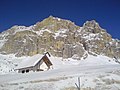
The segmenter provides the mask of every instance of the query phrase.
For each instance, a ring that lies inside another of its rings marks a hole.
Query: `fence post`
[[[78,77],[78,86],[75,82],[75,84],[78,90],[80,90],[80,77]]]

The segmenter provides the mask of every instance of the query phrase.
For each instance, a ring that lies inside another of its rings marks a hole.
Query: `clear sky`
[[[120,39],[120,0],[0,0],[0,32],[6,30],[14,25],[23,25],[27,26],[35,24],[37,22],[42,20],[50,15],[57,17],[63,18],[64,19],[68,19],[76,23],[77,25],[82,26],[85,21],[90,20],[95,20],[99,23],[102,28],[106,29],[108,33],[109,33],[114,37],[112,38],[116,38]]]

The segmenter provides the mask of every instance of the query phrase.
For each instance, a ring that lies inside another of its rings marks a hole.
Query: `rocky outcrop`
[[[74,59],[80,60],[82,56],[83,58],[85,55],[86,54],[87,54],[84,49],[82,45],[78,43],[74,44],[76,45],[70,44],[65,44],[63,50],[63,58],[68,58],[72,57]]]
[[[96,21],[92,20],[93,21],[88,21],[84,24],[82,29],[81,30],[80,35],[81,33],[80,37],[81,35],[82,42],[85,48],[90,54],[95,54],[93,55],[98,54],[103,54],[109,57],[115,58],[113,57],[120,58],[120,54],[116,52],[119,52],[118,47],[119,49],[119,40],[117,41],[113,39],[112,39],[111,35],[106,32],[106,30],[102,29]]]
[[[84,57],[84,58],[87,57],[87,53],[94,55],[103,54],[110,57],[115,58],[120,58],[120,41],[118,40],[112,39],[111,35],[106,32],[106,30],[102,29],[96,21],[92,20],[93,21],[88,21],[81,27],[76,25],[72,22],[71,21],[58,18],[57,18],[50,16],[42,21],[37,23],[34,25],[29,27],[21,26],[14,26],[8,30],[1,33],[0,36],[0,52],[4,54],[9,54],[13,53],[17,55],[15,56],[23,56],[27,55],[31,56],[35,54],[41,53],[42,54],[47,51],[51,53],[52,55],[61,57],[66,58],[73,58],[79,60]]]

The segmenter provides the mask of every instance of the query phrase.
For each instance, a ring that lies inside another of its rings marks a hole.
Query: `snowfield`
[[[13,55],[0,55],[1,59],[0,57],[0,90],[77,90],[75,83],[79,84],[78,83],[78,77],[80,77],[80,82],[81,90],[120,90],[120,64],[116,63],[115,60],[105,56],[100,55],[96,56],[88,55],[88,58],[81,60],[75,60],[70,58],[66,59],[62,59],[61,57],[50,57],[50,59],[53,64],[53,69],[51,69],[48,71],[35,72],[31,72],[23,74],[15,72],[14,69],[18,66],[20,62],[29,57],[16,57]],[[34,57],[35,56],[31,57],[34,58]]]

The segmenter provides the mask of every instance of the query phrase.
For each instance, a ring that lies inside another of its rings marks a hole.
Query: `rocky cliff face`
[[[0,36],[0,52],[4,54],[8,54],[13,53],[17,55],[15,56],[22,56],[27,55],[31,56],[39,53],[43,53],[47,51],[51,53],[52,55],[67,58],[72,58],[80,60],[82,58],[86,58],[88,53],[93,55],[102,54],[113,58],[120,58],[120,41],[118,40],[112,39],[111,35],[107,33],[104,29],[102,29],[96,21],[92,20],[93,21],[88,21],[81,27],[76,25],[72,22],[71,21],[58,18],[50,16],[42,21],[37,23],[34,25],[29,27],[21,26],[14,26],[8,30],[1,33]]]

